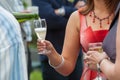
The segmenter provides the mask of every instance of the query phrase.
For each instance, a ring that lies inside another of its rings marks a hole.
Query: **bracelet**
[[[98,64],[97,62],[97,68],[98,72],[102,72],[100,68],[100,65],[104,59],[108,59],[107,60],[110,58],[104,58],[100,60]]]
[[[100,68],[100,66],[97,62],[97,70],[98,72],[102,72]]]
[[[55,66],[54,66],[50,63],[50,59],[49,61],[49,65],[55,69],[57,69],[61,67],[62,65],[63,67],[64,62],[64,58],[65,57],[61,56],[62,61],[61,62],[59,65]]]
[[[103,60],[105,59],[110,60],[108,56],[107,58],[104,58],[100,60],[98,64],[100,65]]]

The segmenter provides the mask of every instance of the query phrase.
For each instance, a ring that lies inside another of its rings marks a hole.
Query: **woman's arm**
[[[60,63],[61,65],[62,59],[61,57],[62,55],[64,59],[64,62],[61,67],[57,68],[55,68],[57,72],[58,71],[61,74],[65,76],[69,75],[73,70],[75,66],[76,61],[79,53],[80,47],[80,34],[79,29],[80,25],[79,16],[77,11],[76,11],[73,13],[72,14],[69,19],[66,29],[65,39],[63,49],[61,56],[58,54],[57,53],[56,51],[50,42],[45,40],[46,41],[39,41],[38,39],[37,46],[39,51],[44,51],[42,50],[47,49],[49,53],[45,54],[46,55],[47,55],[50,61],[50,64],[53,66],[58,66]]]
[[[64,73],[69,74],[72,72],[75,66],[79,51],[80,51],[80,31],[79,33],[80,25],[80,18],[77,10],[76,12],[75,10],[74,14],[73,12],[69,19],[66,29],[66,33],[64,43],[62,54],[62,57],[63,55],[66,61],[66,65],[65,63],[66,67],[65,70],[63,70]]]

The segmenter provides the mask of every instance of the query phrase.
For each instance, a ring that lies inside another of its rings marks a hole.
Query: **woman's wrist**
[[[55,69],[57,69],[63,66],[64,64],[64,57],[60,55],[60,63],[56,65],[54,64],[55,65],[51,64],[50,59],[49,61],[49,65]],[[58,60],[58,62],[59,62],[59,61]]]
[[[100,68],[100,66],[103,60],[108,59],[106,58],[102,58],[97,64],[97,68],[98,72],[102,72]]]
[[[107,56],[105,52],[102,52],[101,58],[102,57],[98,62],[99,66],[104,59],[108,59],[109,61],[110,57],[109,59],[108,54]]]
[[[103,58],[97,63],[100,65],[104,59],[110,60],[109,59],[109,57],[107,56]]]
[[[102,72],[100,67],[105,60],[109,60],[109,58],[107,56],[106,58],[102,58],[97,64],[97,70],[100,72]]]

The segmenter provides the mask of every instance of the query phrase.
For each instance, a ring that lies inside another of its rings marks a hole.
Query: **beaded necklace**
[[[110,23],[109,19],[112,14],[110,14],[106,17],[102,18],[99,18],[94,11],[94,9],[90,14],[90,16],[91,18],[93,13],[93,23],[95,23],[95,19],[97,19],[99,21],[100,27],[101,29],[102,27],[102,21],[106,20],[107,18],[107,24],[111,24]]]

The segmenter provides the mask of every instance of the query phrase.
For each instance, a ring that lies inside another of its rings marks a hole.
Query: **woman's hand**
[[[46,40],[42,40],[38,39],[37,42],[37,48],[40,53],[45,55],[49,55],[51,53],[55,50],[52,44],[50,44],[52,43]]]
[[[88,63],[88,67],[93,70],[97,70],[97,64],[99,64],[102,59],[104,59],[108,58],[107,54],[104,52],[100,53],[97,51],[88,51],[86,56],[86,60],[85,58],[87,65]]]

